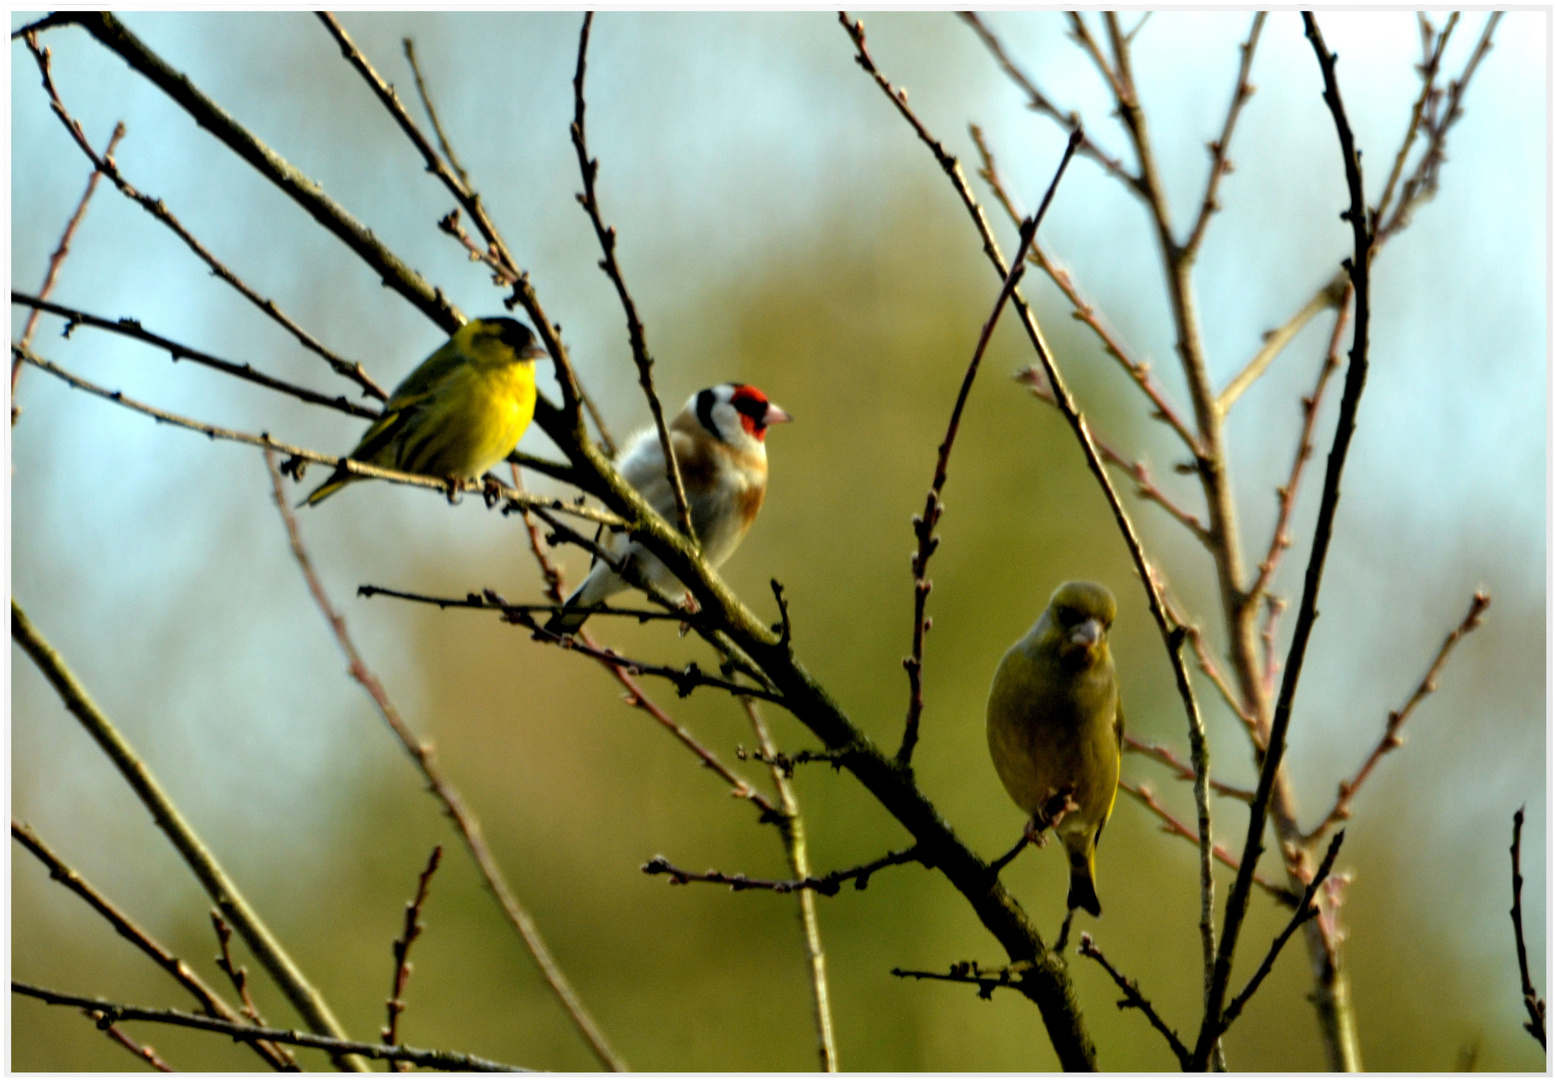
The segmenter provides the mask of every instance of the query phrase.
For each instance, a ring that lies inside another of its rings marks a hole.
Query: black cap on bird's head
[[[548,355],[544,347],[539,344],[530,328],[517,320],[503,316],[480,319],[481,331],[493,335],[522,359],[531,360]]]
[[[1116,603],[1111,591],[1095,582],[1071,581],[1060,586],[1052,596],[1047,613],[1052,620],[1051,632],[1056,633],[1059,656],[1066,661],[1086,668],[1106,654],[1106,635],[1116,615]]]

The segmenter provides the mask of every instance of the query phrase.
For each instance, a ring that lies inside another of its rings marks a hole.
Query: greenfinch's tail
[[[1101,916],[1102,912],[1094,884],[1094,844],[1087,839],[1083,850],[1068,849],[1071,875],[1067,904],[1069,909],[1080,908],[1097,917]]]

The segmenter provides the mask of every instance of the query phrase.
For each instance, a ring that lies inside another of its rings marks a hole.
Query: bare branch
[[[138,1043],[125,1034],[116,1024],[110,1022],[102,1029],[108,1037],[122,1046],[155,1070],[161,1072],[175,1071],[161,1059],[152,1047]],[[83,1008],[83,1013],[101,1027],[103,1018],[101,1013]]]
[[[1343,216],[1351,223],[1355,251],[1346,264],[1355,292],[1352,347],[1334,440],[1330,454],[1293,639],[1267,743],[1239,870],[1227,902],[1223,936],[1215,964],[1214,978],[1195,1054],[1195,1064],[1203,1068],[1218,1036],[1221,1014],[1232,959],[1248,903],[1252,874],[1263,848],[1262,836],[1276,773],[1283,759],[1293,703],[1316,614],[1316,601],[1331,539],[1340,486],[1368,368],[1369,278],[1372,236],[1366,209],[1360,159],[1339,92],[1333,54],[1328,50],[1312,13],[1303,12],[1304,23],[1324,77],[1324,98],[1335,121],[1350,194],[1350,206]]]
[[[187,964],[161,945],[45,845],[32,829],[13,820],[11,826],[11,836],[49,868],[51,878],[78,895],[113,927],[117,932],[171,975],[194,997],[206,1014],[237,1023],[239,1014]],[[252,1043],[256,1053],[274,1069],[283,1070],[295,1067],[295,1063],[266,1043]]]
[[[582,177],[584,192],[577,197],[591,221],[603,253],[600,265],[616,290],[625,314],[630,345],[639,376],[639,383],[649,408],[665,462],[665,470],[674,498],[678,523],[685,536],[697,541],[678,461],[652,375],[653,359],[648,350],[644,327],[625,282],[615,252],[617,231],[604,223],[595,188],[600,162],[589,157],[585,129],[585,93],[586,61],[593,11],[585,12],[580,34],[575,75],[573,80],[575,112],[570,131]]]
[[[406,1006],[403,997],[411,971],[408,955],[411,947],[425,928],[419,920],[422,908],[427,898],[430,881],[441,863],[442,845],[435,845],[425,868],[419,875],[417,889],[413,899],[407,904],[402,935],[392,945],[395,967],[390,996],[387,1002],[387,1024],[380,1034],[385,1045],[399,1045],[398,1021]],[[409,1066],[402,1062],[391,1062],[389,1071],[400,1072],[409,1071]]]
[[[1272,362],[1313,318],[1325,311],[1333,309],[1341,312],[1341,323],[1351,292],[1348,275],[1341,270],[1309,299],[1303,308],[1282,326],[1265,333],[1263,345],[1249,362],[1216,398],[1216,405],[1221,413],[1228,412],[1241,395],[1266,371]]]
[[[1183,247],[1183,257],[1192,260],[1201,246],[1211,216],[1219,207],[1217,195],[1220,182],[1233,167],[1227,151],[1242,108],[1256,89],[1248,80],[1254,54],[1267,13],[1260,11],[1255,14],[1248,38],[1240,47],[1241,61],[1237,80],[1220,138],[1209,144],[1211,167],[1198,217]],[[1125,38],[1126,43],[1132,40],[1132,33]]]
[[[1435,84],[1445,50],[1460,17],[1460,12],[1455,11],[1450,13],[1446,24],[1440,34],[1436,36],[1433,47],[1429,25],[1421,14],[1424,56],[1418,68],[1421,78],[1421,90],[1413,106],[1404,137],[1381,197],[1374,212],[1374,217],[1379,220],[1385,217],[1400,179],[1410,151],[1419,132],[1426,108],[1439,93]]]
[[[1199,843],[1199,833],[1182,822],[1157,800],[1149,784],[1134,785],[1120,778],[1119,789],[1132,797],[1154,814],[1162,823],[1162,831],[1182,838],[1197,847]],[[1277,901],[1287,906],[1293,903],[1294,897],[1291,890],[1269,881],[1261,875],[1254,874],[1254,882]],[[1239,870],[1240,862],[1221,843],[1212,844],[1212,857],[1233,871]]]
[[[281,468],[294,478],[300,477],[303,463],[313,462],[330,466],[339,474],[366,477],[448,494],[450,490],[494,497],[507,509],[531,509],[558,512],[606,525],[619,526],[626,523],[617,515],[553,497],[533,496],[494,482],[479,480],[457,481],[451,485],[447,478],[437,478],[385,469],[352,459],[325,454],[270,438],[266,432],[256,435],[211,425],[142,403],[123,394],[94,384],[31,352],[12,345],[13,355],[55,376],[71,386],[167,424],[203,434],[212,439],[271,449],[289,457]]]
[[[518,933],[552,991],[601,1063],[618,1072],[626,1066],[611,1048],[552,955],[532,917],[516,898],[487,847],[479,821],[466,805],[461,794],[441,774],[432,745],[421,741],[401,716],[383,686],[357,652],[343,618],[332,605],[304,547],[296,519],[288,505],[272,449],[265,451],[275,502],[288,535],[289,543],[313,598],[347,661],[349,675],[362,686],[381,716],[426,779],[429,790],[442,804],[508,919]]]
[[[343,1040],[344,1032],[318,990],[314,989],[179,812],[147,766],[99,708],[50,644],[39,634],[18,604],[12,599],[12,637],[53,686],[68,710],[78,719],[116,767],[216,903],[310,1027]],[[351,1057],[341,1057],[337,1061],[353,1071],[364,1071],[365,1065]],[[79,1007],[99,1007],[88,1000]]]
[[[355,382],[365,394],[381,401],[387,399],[387,394],[366,372],[361,364],[348,361],[329,350],[282,311],[273,300],[261,296],[214,256],[167,208],[162,201],[141,193],[123,176],[114,160],[112,145],[100,156],[93,150],[80,125],[66,109],[53,84],[47,50],[38,50],[29,40],[29,46],[39,66],[44,87],[54,112],[78,146],[92,163],[97,174],[106,175],[123,194],[172,231],[210,270],[212,274],[232,287],[288,332],[305,348],[324,359],[335,372]],[[48,296],[46,289],[39,295]]]
[[[1177,779],[1191,782],[1195,775],[1193,769],[1174,754],[1169,748],[1157,743],[1145,743],[1129,735],[1124,734],[1124,751],[1139,754],[1164,765],[1171,769]],[[1212,779],[1209,786],[1217,794],[1250,803],[1255,795],[1252,791],[1232,786]]]
[[[1328,813],[1305,837],[1309,842],[1322,837],[1333,826],[1350,818],[1353,798],[1382,757],[1401,746],[1404,740],[1398,733],[1422,700],[1437,689],[1437,684],[1451,652],[1461,639],[1481,626],[1482,619],[1491,602],[1489,594],[1480,589],[1472,598],[1466,615],[1446,637],[1430,667],[1402,708],[1389,713],[1383,735],[1354,776],[1340,783],[1336,801]]]
[[[472,189],[469,176],[457,157],[445,132],[432,101],[416,57],[413,39],[407,37],[401,40],[403,49],[414,78],[419,98],[437,137],[440,150],[447,163],[454,171],[461,185],[467,190]]]
[[[990,1000],[994,991],[1001,988],[1017,988],[1021,979],[1031,965],[1024,963],[991,970],[982,968],[976,961],[963,961],[952,965],[947,973],[942,973],[894,968],[890,972],[895,977],[969,984],[978,987],[978,996],[984,1000]]]
[[[1513,922],[1524,1004],[1530,1019],[1524,1026],[1540,1043],[1542,1047],[1546,1047],[1546,1005],[1544,1000],[1538,996],[1531,979],[1524,936],[1521,903],[1521,891],[1523,880],[1520,869],[1521,832],[1524,822],[1524,809],[1520,808],[1514,813],[1514,834],[1511,849],[1513,897],[1513,906],[1509,914]]]
[[[896,756],[901,765],[909,766],[918,737],[923,704],[922,685],[923,641],[930,624],[925,614],[927,596],[933,585],[926,577],[927,564],[940,542],[934,531],[943,512],[941,496],[948,474],[948,464],[964,408],[985,352],[1000,316],[1024,272],[1024,257],[1031,244],[1079,142],[1079,135],[1073,133],[1036,215],[1021,224],[1020,242],[992,311],[982,330],[960,386],[944,437],[939,447],[935,468],[922,514],[913,518],[912,522],[919,546],[912,560],[914,584],[914,623],[911,656],[903,661],[910,683],[909,703],[902,742]]]
[[[67,994],[11,980],[12,992],[41,1000],[49,1004],[69,1006],[100,1014],[99,1023],[134,1021],[161,1023],[218,1033],[239,1041],[262,1040],[324,1050],[346,1061],[355,1056],[391,1061],[403,1061],[424,1067],[455,1071],[505,1072],[531,1071],[458,1052],[387,1046],[289,1030],[256,1027],[169,1009],[154,1009]]]
[[[217,967],[228,976],[239,996],[241,1013],[248,1022],[256,1026],[268,1026],[258,1010],[248,990],[247,969],[234,964],[230,953],[231,928],[221,916],[218,909],[213,908],[210,913],[221,951],[216,958]],[[287,1071],[300,1071],[294,1056],[285,1046],[268,1042],[256,1042],[252,1044],[257,1050],[262,1048],[270,1051],[281,1059]]]
[[[1191,1055],[1175,1031],[1167,1025],[1140,991],[1136,981],[1127,978],[1113,966],[1095,944],[1090,934],[1082,932],[1079,941],[1079,953],[1096,961],[1109,975],[1125,996],[1117,1005],[1120,1009],[1133,1007],[1140,1010],[1151,1024],[1163,1037],[1185,1071],[1190,1069]]]
[[[921,851],[915,846],[900,852],[891,852],[867,864],[841,871],[833,871],[819,878],[805,877],[797,880],[777,881],[750,878],[743,874],[728,875],[714,870],[701,874],[686,871],[674,866],[662,856],[655,856],[641,868],[646,875],[668,875],[672,886],[698,882],[730,885],[731,891],[766,890],[781,893],[811,890],[826,896],[836,896],[845,881],[853,881],[856,889],[862,891],[867,887],[873,874],[887,867],[923,861]]]

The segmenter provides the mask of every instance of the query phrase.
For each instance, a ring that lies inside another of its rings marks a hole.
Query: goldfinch
[[[348,457],[372,465],[431,476],[464,480],[478,478],[512,451],[532,420],[536,399],[534,359],[546,355],[527,326],[507,317],[474,319],[461,327],[396,387],[383,411]],[[303,501],[313,506],[360,477],[347,475],[329,478]]]
[[[791,421],[791,416],[754,387],[734,382],[704,389],[692,396],[668,428],[684,485],[690,517],[703,556],[713,568],[722,564],[741,542],[761,507],[766,493],[768,469],[764,440],[769,425]],[[615,467],[659,514],[672,523],[678,518],[657,429],[649,428],[636,434],[620,453]],[[589,575],[545,626],[551,634],[574,633],[585,623],[592,609],[630,586],[604,561],[596,560]],[[661,562],[622,532],[606,534],[601,545],[618,564],[625,558],[646,581],[667,592],[678,593],[685,589]]]
[[[994,676],[987,704],[987,736],[994,767],[1013,801],[1032,818],[1027,835],[1035,840],[1050,824],[1068,852],[1071,873],[1067,907],[1102,914],[1094,883],[1094,848],[1114,806],[1122,753],[1123,719],[1116,676],[1107,638],[1117,607],[1110,591],[1096,582],[1069,582],[1059,587],[1033,628],[1006,652]]]

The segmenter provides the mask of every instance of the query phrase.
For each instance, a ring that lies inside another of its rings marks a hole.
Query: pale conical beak
[[[762,421],[764,427],[780,423],[789,422],[793,419],[791,415],[774,403],[768,402],[767,409]]]
[[[1085,619],[1072,633],[1070,639],[1072,643],[1090,648],[1095,646],[1100,640],[1103,632],[1100,620],[1093,618]]]
[[[541,343],[535,342],[525,349],[521,358],[528,360],[536,360],[549,356],[547,351]]]

